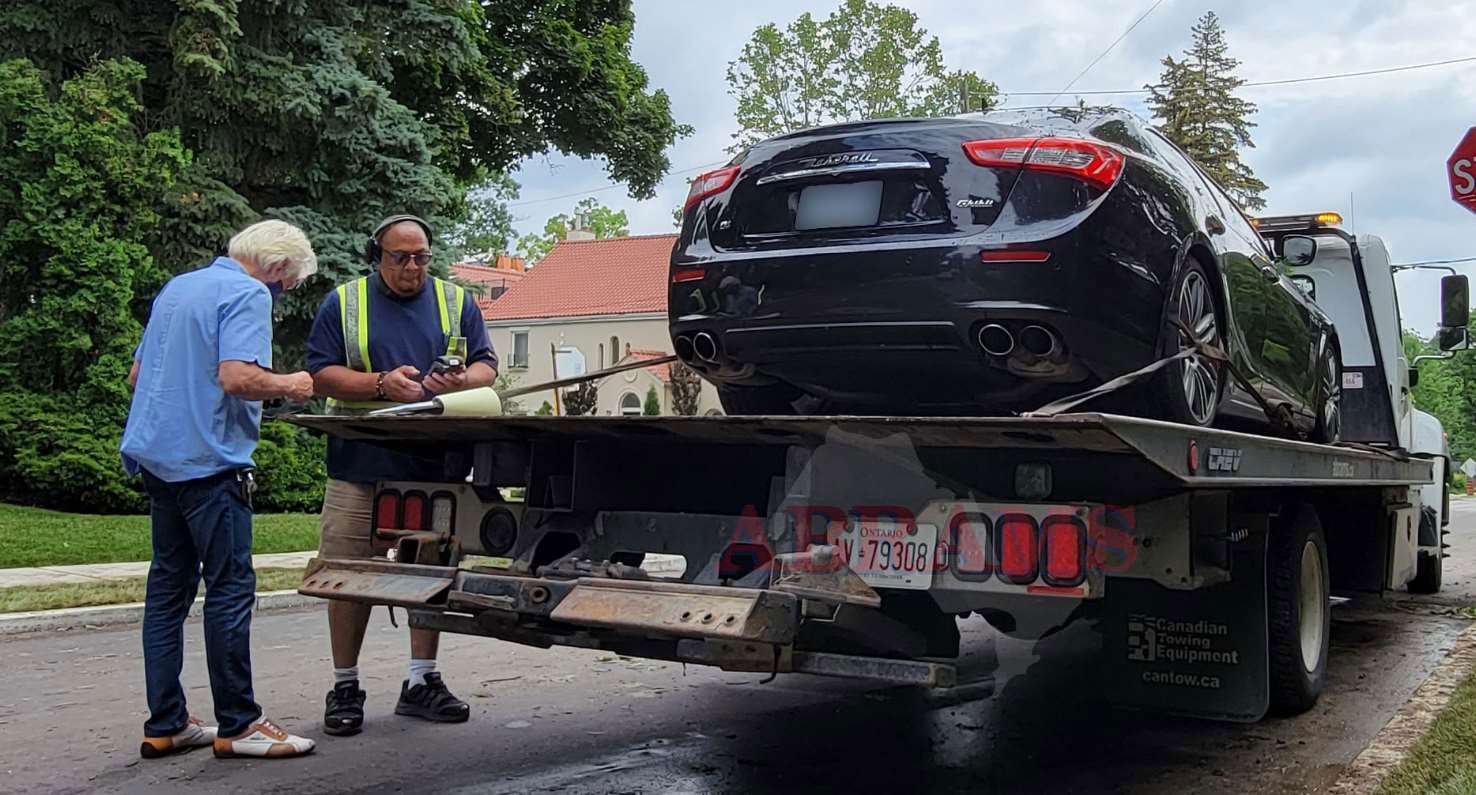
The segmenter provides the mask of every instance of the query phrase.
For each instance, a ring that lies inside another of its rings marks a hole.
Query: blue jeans
[[[153,558],[148,577],[142,634],[148,703],[151,714],[145,725],[145,736],[168,737],[185,729],[189,716],[179,678],[183,662],[183,626],[203,575],[206,587],[204,633],[209,677],[220,737],[234,737],[244,732],[262,713],[253,696],[250,657],[250,624],[255,595],[255,576],[252,564],[252,510],[240,494],[234,471],[207,478],[175,483],[164,482],[146,471],[142,475],[151,500]]]

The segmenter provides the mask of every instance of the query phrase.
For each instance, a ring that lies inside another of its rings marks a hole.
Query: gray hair
[[[287,275],[301,282],[317,272],[317,258],[307,237],[301,229],[284,221],[272,219],[252,224],[232,237],[228,245],[228,256],[238,261],[250,261],[263,271],[269,271],[286,262],[290,267]]]

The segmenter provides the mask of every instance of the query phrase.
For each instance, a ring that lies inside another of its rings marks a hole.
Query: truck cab
[[[1402,320],[1394,277],[1397,271],[1384,241],[1376,235],[1354,235],[1341,228],[1342,218],[1335,212],[1260,218],[1254,223],[1279,257],[1290,280],[1301,288],[1333,319],[1338,329],[1343,369],[1343,441],[1376,446],[1432,461],[1435,480],[1418,489],[1420,512],[1418,572],[1408,587],[1415,592],[1431,593],[1439,590],[1443,528],[1448,521],[1450,460],[1445,434],[1437,418],[1412,406],[1411,393],[1417,373],[1404,353]],[[1465,345],[1465,309],[1445,313],[1446,303],[1460,304],[1465,289],[1464,276],[1448,276],[1442,284],[1441,339],[1451,340],[1450,351]]]

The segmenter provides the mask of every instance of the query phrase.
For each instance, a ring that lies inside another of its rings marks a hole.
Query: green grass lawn
[[[1438,716],[1428,732],[1378,789],[1378,795],[1463,795],[1476,791],[1476,676],[1470,676],[1457,688],[1445,710]]]
[[[121,516],[73,514],[28,507],[0,504],[0,568],[140,561],[151,559],[150,518],[146,515]],[[318,540],[318,516],[314,514],[273,514],[256,516],[254,522],[254,554],[315,550]]]
[[[108,581],[0,588],[0,613],[19,612],[142,602],[145,595],[146,577],[135,577]],[[258,592],[281,590],[295,590],[302,581],[303,570],[298,568],[263,568],[256,570]],[[204,595],[203,584],[199,595]]]

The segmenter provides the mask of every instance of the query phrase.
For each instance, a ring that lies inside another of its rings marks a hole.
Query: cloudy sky
[[[1444,173],[1446,159],[1467,129],[1476,125],[1476,62],[1394,74],[1242,90],[1243,96],[1259,105],[1253,148],[1243,156],[1269,188],[1267,214],[1338,210],[1358,233],[1382,235],[1397,262],[1476,256],[1476,215],[1452,203]],[[1285,79],[1382,68],[1472,56],[1476,51],[1476,0],[1293,0],[1253,2],[1166,0],[1073,88],[1084,91],[1136,88],[1157,80],[1160,57],[1187,47],[1194,19],[1211,9],[1220,16],[1241,76],[1249,81]],[[696,129],[669,151],[673,171],[652,201],[636,202],[607,180],[602,163],[552,154],[525,162],[517,174],[523,193],[514,207],[520,233],[540,230],[546,217],[568,210],[586,195],[629,214],[632,234],[672,232],[671,210],[685,197],[687,177],[721,160],[736,126],[724,73],[755,27],[772,21],[782,26],[807,10],[821,19],[837,6],[836,0],[747,0],[737,3],[637,0],[633,56],[647,70],[652,85],[668,91],[677,118]],[[1061,89],[1151,5],[1153,0],[1035,0],[1029,4],[966,3],[955,0],[902,1],[940,41],[948,67],[972,69],[1008,92]],[[1414,273],[1398,276],[1406,325],[1427,331],[1434,327],[1439,275]],[[1141,94],[1091,98],[1146,114]],[[1040,98],[1006,98],[1005,104],[1039,104]]]

